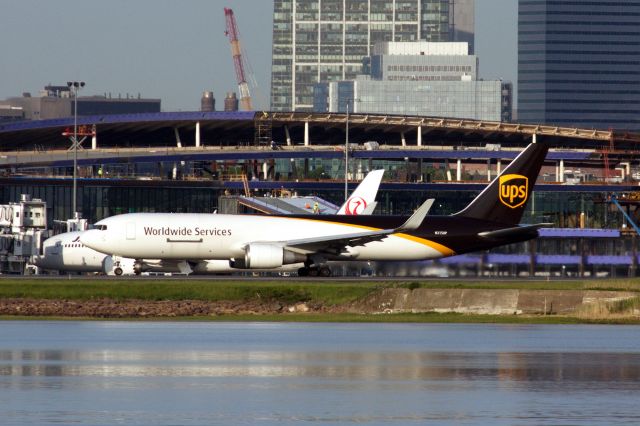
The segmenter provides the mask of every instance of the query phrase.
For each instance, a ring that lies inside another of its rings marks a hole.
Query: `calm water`
[[[541,425],[640,425],[640,328],[629,326],[570,326],[375,324],[313,324],[114,322],[17,322],[0,322],[0,425],[78,424],[83,425],[120,424],[132,425],[347,424]]]

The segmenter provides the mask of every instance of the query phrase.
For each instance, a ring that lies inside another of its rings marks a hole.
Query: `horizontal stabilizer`
[[[552,226],[554,224],[546,223],[539,223],[541,224],[527,225],[501,229],[493,231],[488,231],[479,233],[478,236],[484,239],[491,240],[502,240],[502,239],[515,237],[527,235],[537,231],[539,228],[544,227]]]

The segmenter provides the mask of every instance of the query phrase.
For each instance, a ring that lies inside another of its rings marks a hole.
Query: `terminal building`
[[[369,170],[383,168],[387,171],[379,192],[376,214],[410,214],[425,198],[436,198],[431,214],[451,214],[462,209],[534,136],[552,146],[522,221],[526,223],[554,223],[546,235],[533,242],[509,246],[488,252],[442,260],[437,266],[455,274],[627,276],[636,274],[638,261],[637,237],[631,222],[638,222],[640,164],[637,155],[640,135],[599,130],[405,115],[347,114],[338,113],[222,112],[197,112],[80,116],[77,124],[96,129],[91,142],[77,151],[78,173],[77,203],[79,212],[91,223],[114,214],[133,212],[250,212],[249,207],[227,202],[234,195],[278,196],[284,192],[301,195],[316,195],[340,205],[344,198],[345,142],[348,133],[349,168],[347,174],[351,190]],[[75,216],[72,210],[73,156],[65,129],[73,126],[73,118],[0,123],[0,204],[19,201],[22,193],[46,202],[48,228]],[[424,265],[394,265],[375,265],[375,273],[421,274]]]

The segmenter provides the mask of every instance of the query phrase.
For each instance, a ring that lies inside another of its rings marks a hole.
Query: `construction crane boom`
[[[618,208],[625,218],[634,229],[639,236],[640,234],[640,229],[625,210],[620,204],[617,200],[617,196],[618,195],[614,194],[610,197],[610,201]]]
[[[253,110],[251,98],[245,75],[245,69],[241,51],[241,49],[236,20],[232,9],[228,8],[224,8],[226,24],[226,29],[225,33],[229,38],[231,45],[231,49],[240,96],[239,102],[242,110]]]

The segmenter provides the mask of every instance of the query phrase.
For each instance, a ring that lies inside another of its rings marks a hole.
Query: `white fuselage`
[[[81,238],[83,243],[96,250],[120,256],[141,259],[236,259],[245,256],[245,247],[251,243],[277,243],[317,237],[346,235],[375,229],[349,224],[300,218],[245,215],[137,213],[114,216],[100,221],[96,229],[85,232]],[[355,247],[348,247],[340,258],[358,260],[415,260],[439,258],[449,254],[430,241],[400,233]]]
[[[52,270],[74,272],[106,272],[111,266],[111,257],[101,252],[97,251],[85,246],[80,240],[83,230],[56,235],[44,241],[41,256],[34,256],[32,260],[35,265],[46,270]]]
[[[43,255],[33,257],[34,264],[44,269],[64,271],[91,272],[103,272],[109,274],[133,273],[134,259],[126,256],[112,256],[126,251],[120,250],[98,252],[80,243],[80,237],[86,231],[63,233],[50,238],[43,243]],[[175,255],[187,245],[192,243],[182,242],[168,245],[176,247],[165,247],[162,251],[169,250],[174,256],[158,258],[135,257],[142,260],[143,270],[157,272],[190,273],[204,274],[236,272],[242,269],[230,266],[229,257],[218,259],[205,259]],[[366,206],[375,207],[375,198],[384,170],[376,170],[369,173],[357,187],[347,202],[339,209],[338,214],[356,215],[361,214],[370,214],[365,211]],[[203,240],[196,251],[201,252],[213,249],[203,249],[202,245],[210,243],[216,237],[232,237],[225,232],[209,227],[209,231],[199,232],[194,228],[191,235],[176,235],[175,238],[193,236],[197,233],[203,235]],[[296,270],[304,264],[286,265],[276,269],[266,268],[265,271],[287,271]],[[144,227],[138,227],[142,234],[135,233],[133,240],[140,244],[145,236]],[[132,242],[127,236],[126,247],[116,247],[129,249]],[[202,259],[198,261],[186,263],[186,259]],[[164,236],[161,229],[158,236]],[[220,253],[220,249],[216,247],[215,252]],[[223,239],[219,244],[226,245]]]
[[[87,231],[74,231],[56,235],[44,241],[41,255],[33,256],[32,261],[39,268],[50,271],[69,272],[85,272],[102,273],[110,275],[117,275],[122,274],[129,275],[134,274],[134,259],[110,256],[92,249],[81,243],[79,237]],[[230,266],[229,260],[202,260],[192,265],[194,274],[214,274],[237,272],[240,270]],[[157,272],[181,273],[178,261],[145,260],[146,271]],[[278,271],[296,271],[302,264],[282,266]],[[120,273],[115,273],[116,269],[120,267]]]

